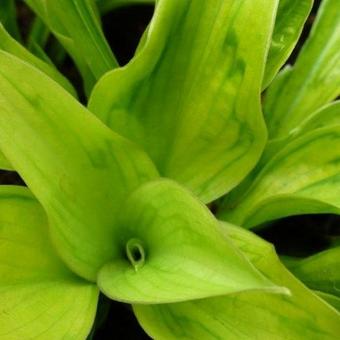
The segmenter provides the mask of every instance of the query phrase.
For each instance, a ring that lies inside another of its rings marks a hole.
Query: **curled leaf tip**
[[[134,268],[136,272],[141,268],[142,268],[145,262],[145,251],[143,245],[143,244],[139,239],[133,238],[126,243],[126,255],[128,259]]]

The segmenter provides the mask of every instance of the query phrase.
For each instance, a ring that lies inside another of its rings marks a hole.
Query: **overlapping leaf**
[[[253,1],[237,2],[229,0],[197,1],[179,0],[160,0],[156,6],[156,12],[143,48],[127,67],[109,73],[102,78],[96,86],[90,100],[89,108],[112,129],[142,145],[154,161],[163,176],[172,178],[190,188],[206,203],[225,193],[239,183],[255,164],[264,146],[266,135],[260,107],[260,93],[265,61],[276,11],[277,1]]]
[[[223,297],[211,298],[189,302],[148,306],[142,305],[134,305],[134,310],[138,319],[144,328],[153,338],[170,339],[252,339],[256,338],[261,339],[336,339],[340,331],[340,314],[334,309],[325,303],[291,275],[278,260],[272,247],[264,241],[243,229],[227,225],[226,231],[238,247],[246,254],[256,267],[262,271],[278,284],[286,286],[293,292],[291,296],[276,295],[257,292],[247,292]]]
[[[299,259],[289,258],[285,260],[285,263],[291,272],[296,276],[310,288],[330,294],[340,297],[340,247],[335,247],[316,254],[304,259]]]
[[[329,304],[334,307],[334,308],[340,312],[340,298],[337,296],[330,294],[318,291],[314,291],[315,295],[316,294]]]
[[[83,107],[71,96],[52,80],[26,63],[0,50],[0,148],[13,166],[20,174],[47,211],[50,221],[53,240],[59,252],[67,264],[83,277],[94,280],[98,269],[118,251],[113,241],[113,236],[116,225],[117,213],[124,198],[138,186],[151,178],[155,178],[157,173],[153,165],[146,155],[133,144],[112,132]]]
[[[340,125],[335,125],[329,127],[317,129],[303,135],[290,143],[269,161],[258,174],[253,182],[243,194],[238,196],[236,200],[228,200],[220,215],[226,220],[249,227],[284,216],[308,213],[340,213]]]
[[[265,99],[265,117],[269,131],[270,139],[282,137],[288,134],[297,126],[311,114],[323,106],[337,97],[340,93],[340,27],[339,4],[338,0],[323,0],[315,22],[309,37],[301,51],[295,64],[290,71],[273,83],[269,90]]]
[[[265,73],[262,87],[265,88],[272,80],[280,68],[286,61],[293,50],[299,38],[306,20],[307,19],[313,4],[313,0],[280,0],[273,34],[266,65]]]
[[[6,187],[0,186],[0,324],[0,338],[4,340],[25,339],[84,339],[90,331],[94,318],[96,309],[98,290],[95,286],[73,275],[58,258],[49,239],[46,215],[38,203],[26,189],[21,187]]]
[[[52,0],[43,1],[39,0],[25,0],[28,5],[42,18],[51,31],[57,38],[72,57],[82,75],[88,94],[95,82],[106,72],[116,67],[117,63],[106,41],[101,29],[93,0],[60,0],[56,1]]]
[[[103,292],[114,300],[137,303],[160,303],[190,300],[248,290],[261,290],[276,293],[287,293],[284,289],[276,286],[263,276],[238,252],[229,239],[219,232],[218,222],[206,207],[196,199],[187,191],[174,182],[167,180],[159,180],[147,184],[136,190],[122,206],[120,220],[119,238],[123,250],[126,245],[130,262],[119,254],[101,269],[98,276],[98,285]]]

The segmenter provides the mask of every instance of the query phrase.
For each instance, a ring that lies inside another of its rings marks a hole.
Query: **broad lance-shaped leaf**
[[[270,139],[282,137],[286,135],[297,126],[311,114],[323,106],[337,97],[340,93],[340,25],[339,4],[339,0],[323,0],[318,14],[310,35],[301,51],[295,64],[285,77],[273,82],[269,89],[265,99],[265,104],[264,108],[266,121],[268,126]]]
[[[67,269],[58,257],[49,239],[47,218],[42,208],[25,187],[0,186],[0,328],[0,338],[4,340],[25,339],[35,339],[39,340],[50,339],[56,340],[63,339],[84,339],[90,331],[95,316],[98,294],[98,290],[96,286],[77,277]]]
[[[142,145],[154,161],[162,175],[173,179],[193,190],[203,201],[208,202],[224,194],[237,185],[256,163],[265,144],[266,134],[260,107],[260,92],[264,66],[277,5],[277,0],[240,1],[224,0],[200,1],[178,0],[162,0],[157,2],[156,9],[144,47],[126,67],[109,72],[96,85],[90,99],[89,109],[114,130]]]
[[[317,129],[303,135],[290,143],[266,164],[246,191],[235,200],[228,201],[219,213],[219,216],[226,220],[249,228],[280,217],[308,213],[340,213],[340,124],[330,127]]]
[[[241,251],[252,261],[255,266],[279,285],[287,286],[291,290],[292,296],[269,294],[262,292],[244,292],[221,297],[210,298],[188,302],[147,306],[143,305],[134,305],[133,307],[138,320],[151,337],[157,339],[273,339],[284,340],[288,339],[301,340],[310,339],[321,340],[338,338],[340,330],[340,314],[314,294],[289,273],[277,258],[272,246],[255,235],[241,228],[228,225],[224,225],[227,233]]]
[[[160,179],[146,184],[135,191],[121,207],[120,216],[120,229],[116,237],[121,244],[122,248],[126,247],[127,258],[122,257],[120,253],[100,270],[97,281],[100,288],[106,295],[115,300],[138,303],[160,303],[190,300],[248,290],[263,290],[275,293],[289,293],[285,289],[274,285],[254,268],[219,230],[218,222],[207,208],[187,191],[171,180]]]
[[[304,259],[284,258],[284,262],[290,271],[310,288],[340,297],[340,247],[335,247],[316,254]]]
[[[29,63],[50,77],[61,85],[73,95],[76,96],[76,92],[71,84],[58,70],[47,64],[32,54],[6,32],[5,28],[0,24],[0,50],[8,52]],[[0,169],[9,170],[13,170],[12,167],[0,150]]]
[[[101,29],[93,0],[24,0],[28,5],[41,17],[52,32],[68,52],[73,59],[82,75],[86,91],[89,94],[95,82],[106,72],[116,67],[117,63]]]
[[[306,20],[307,19],[313,4],[313,0],[280,0],[279,3],[272,39],[268,55],[262,88],[266,88],[273,79],[277,72],[286,61],[293,50],[300,36]]]
[[[51,233],[55,246],[64,260],[76,273],[88,279],[95,280],[98,269],[119,251],[112,241],[116,226],[117,213],[125,197],[138,186],[148,180],[157,177],[157,172],[149,158],[135,145],[114,133],[104,125],[55,82],[28,64],[4,52],[0,52],[0,148],[12,165],[19,173],[46,210],[51,223]]]

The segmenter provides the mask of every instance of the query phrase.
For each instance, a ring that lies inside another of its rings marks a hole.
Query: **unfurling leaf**
[[[132,194],[121,208],[120,224],[119,233],[116,237],[121,243],[122,254],[126,252],[126,256],[117,253],[116,258],[101,269],[98,276],[98,284],[101,290],[112,299],[133,303],[160,303],[190,300],[248,290],[261,290],[276,293],[288,293],[285,289],[274,285],[256,270],[219,230],[218,222],[206,207],[196,199],[187,191],[174,182],[164,179],[148,183],[138,189]]]
[[[280,262],[272,248],[269,244],[253,234],[243,229],[229,225],[223,225],[225,231],[243,253],[252,261],[255,266],[279,285],[285,286],[291,290],[291,296],[269,294],[262,292],[243,292],[222,297],[210,298],[188,302],[146,306],[135,304],[134,309],[136,316],[143,327],[152,338],[161,339],[242,339],[278,339],[282,340],[291,339],[297,340],[312,339],[320,340],[329,339],[337,339],[340,331],[340,314],[334,309],[320,299],[291,275]]]

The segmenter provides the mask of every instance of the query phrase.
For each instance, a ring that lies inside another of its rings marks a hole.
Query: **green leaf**
[[[44,49],[47,43],[50,33],[49,29],[41,19],[41,18],[36,16],[33,21],[31,25],[30,31],[28,35],[27,42],[27,47],[31,52],[44,61],[53,65],[50,58],[46,53]]]
[[[324,300],[329,304],[335,308],[336,310],[340,312],[340,298],[337,296],[336,296],[326,293],[318,291],[314,291],[315,295],[316,294]]]
[[[142,145],[151,157],[164,177],[171,178],[188,187],[205,202],[218,198],[238,184],[256,163],[265,144],[266,134],[260,107],[260,91],[266,55],[269,44],[277,4],[277,0],[242,1],[222,0],[204,1],[162,0],[157,2],[156,9],[144,47],[126,67],[106,74],[95,87],[90,99],[89,109],[114,130]]]
[[[57,0],[59,1],[49,0],[44,1],[38,0],[25,0],[26,3],[37,13],[68,52],[73,59],[82,75],[86,91],[89,94],[94,84],[103,74],[117,66],[117,63],[100,27],[93,0]]]
[[[340,331],[340,314],[315,295],[291,275],[278,260],[272,246],[244,229],[229,225],[225,226],[227,233],[235,243],[254,264],[259,269],[278,284],[288,287],[293,292],[291,296],[268,294],[261,292],[244,292],[223,297],[209,298],[190,302],[156,305],[134,305],[134,311],[140,323],[152,338],[161,339],[280,339],[320,339],[337,339]]]
[[[0,21],[11,35],[14,38],[19,41],[21,40],[21,36],[18,28],[17,21],[17,15],[16,11],[15,2],[14,0],[1,0],[0,5]]]
[[[98,293],[98,289],[93,285],[73,275],[59,259],[49,240],[47,219],[43,210],[26,188],[0,186],[0,334],[0,338],[4,340],[25,339],[84,339],[90,331],[95,316]]]
[[[19,43],[8,34],[5,29],[0,22],[0,50],[6,51],[31,64],[41,71],[45,73],[50,77],[61,85],[73,95],[76,96],[76,92],[70,82],[58,72],[58,70],[50,66],[34,56],[28,51]],[[0,169],[7,170],[14,170],[10,164],[6,159],[2,152],[0,150]]]
[[[287,258],[284,262],[290,271],[310,288],[340,297],[340,247],[335,247],[316,254],[304,259]]]
[[[11,165],[6,158],[2,152],[0,150],[0,169],[2,170],[6,170],[10,171],[13,170],[13,169]]]
[[[96,0],[96,2],[101,13],[105,14],[106,13],[120,7],[134,5],[154,4],[156,0]]]
[[[340,33],[339,4],[338,0],[323,0],[313,27],[309,37],[299,55],[295,64],[286,76],[284,80],[280,78],[271,85],[265,99],[265,117],[269,131],[270,139],[279,138],[288,134],[311,114],[323,106],[337,97],[340,93]]]
[[[289,57],[295,46],[300,36],[305,23],[311,10],[313,4],[313,0],[280,0],[271,43],[267,60],[264,78],[262,87],[266,88],[273,79],[279,70]]]
[[[324,127],[328,127],[338,125],[340,125],[340,101],[336,101],[326,105],[314,113],[304,121],[296,129],[292,131],[293,136],[299,136],[310,131],[320,128]]]
[[[337,126],[335,125],[340,125],[340,101],[336,101],[326,105],[306,119],[287,136],[273,140],[268,142],[259,161],[256,166],[246,178],[229,194],[224,198],[219,207],[222,212],[220,215],[223,216],[223,209],[224,210],[231,206],[236,206],[235,202],[242,200],[245,193],[252,184],[256,177],[271,159],[276,156],[278,152],[283,149],[293,140],[307,133],[319,128]]]
[[[62,86],[69,92],[76,97],[76,91],[68,80],[54,67],[46,63],[32,54],[19,43],[8,34],[5,29],[0,22],[0,50],[7,52],[17,57],[30,64],[39,70],[47,75]]]
[[[158,175],[154,167],[146,154],[130,142],[112,132],[56,83],[29,65],[10,55],[0,51],[0,148],[16,170],[21,176],[44,207],[50,220],[53,241],[65,262],[79,275],[95,281],[97,270],[111,258],[118,250],[113,241],[116,227],[117,213],[126,196],[141,184]]]
[[[119,239],[121,243],[121,249],[125,250],[127,254],[125,258],[118,254],[112,262],[107,264],[100,270],[97,282],[101,290],[112,299],[126,302],[143,303],[161,303],[190,300],[248,290],[265,290],[276,293],[287,293],[286,289],[272,285],[270,281],[260,274],[254,268],[234,247],[229,239],[219,232],[219,224],[210,211],[187,191],[174,182],[163,179],[146,184],[135,191],[121,207]]]
[[[235,200],[228,201],[219,215],[226,220],[249,228],[280,217],[308,213],[340,213],[340,125],[335,125],[330,127],[318,129],[305,134],[290,143],[284,148],[266,164],[246,191]]]

